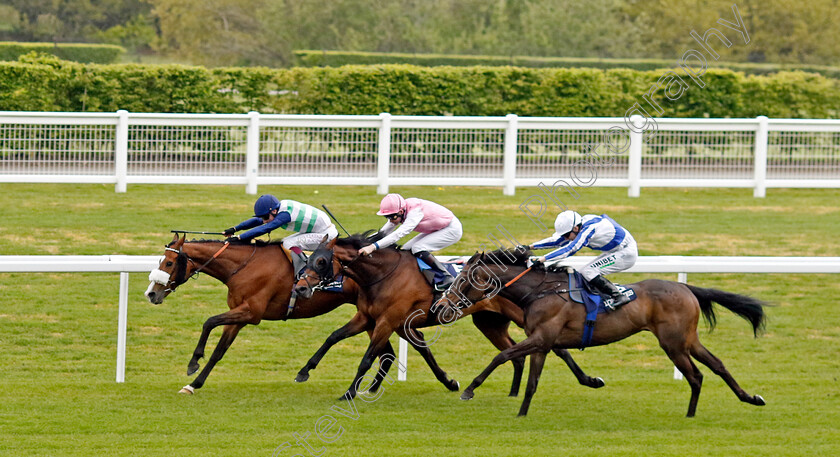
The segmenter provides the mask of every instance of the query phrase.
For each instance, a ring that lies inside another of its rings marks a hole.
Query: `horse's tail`
[[[710,330],[714,328],[716,323],[716,316],[711,302],[715,302],[726,308],[750,322],[756,336],[765,329],[766,321],[766,316],[763,309],[767,304],[760,300],[747,296],[709,288],[702,288],[685,284],[699,301],[700,307],[703,314],[710,326]]]

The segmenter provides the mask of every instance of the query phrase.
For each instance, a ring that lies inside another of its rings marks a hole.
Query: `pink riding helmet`
[[[398,213],[398,212],[406,207],[406,203],[404,198],[400,195],[395,193],[392,193],[385,196],[381,201],[380,206],[380,210],[376,214],[380,216],[384,216]]]

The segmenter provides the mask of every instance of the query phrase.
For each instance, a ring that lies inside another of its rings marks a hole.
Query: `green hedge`
[[[306,68],[278,69],[256,68],[207,68],[176,65],[86,65],[58,60],[53,57],[29,55],[14,63],[0,63],[0,110],[71,111],[92,111],[109,112],[124,109],[134,112],[239,112],[335,114],[375,114],[387,112],[397,115],[502,115],[513,113],[523,116],[622,116],[636,102],[644,104],[642,97],[666,70],[653,71],[578,69],[543,69],[512,67],[420,67],[405,65],[352,66],[337,68]],[[690,88],[677,101],[668,101],[659,90],[656,97],[668,117],[750,117],[835,118],[840,115],[840,82],[819,75],[800,72],[782,72],[771,75],[746,75],[723,69],[710,69],[703,77],[705,88],[700,88],[676,68]]]
[[[294,52],[296,65],[307,67],[337,67],[347,65],[407,64],[421,66],[515,66],[533,68],[588,68],[607,69],[624,68],[645,71],[671,67],[675,65],[675,59],[612,59],[561,57],[495,56],[391,53],[299,50]],[[821,74],[833,78],[840,78],[840,67],[808,65],[759,64],[726,62],[710,62],[714,67],[725,68],[750,74],[768,74],[783,71],[801,71]]]
[[[35,52],[52,55],[65,60],[83,63],[94,63],[107,64],[116,62],[125,51],[122,47],[113,45],[97,44],[55,43],[33,43],[11,42],[0,42],[0,61],[16,61],[21,56],[31,52]]]

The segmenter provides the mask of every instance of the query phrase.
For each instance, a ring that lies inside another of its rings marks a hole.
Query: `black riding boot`
[[[589,281],[589,285],[594,287],[596,290],[609,296],[614,301],[608,306],[604,305],[611,311],[614,311],[618,308],[630,302],[630,299],[620,292],[615,285],[603,276],[599,275]]]
[[[443,275],[442,281],[434,286],[436,290],[441,291],[445,290],[454,282],[454,278],[438,260],[428,251],[421,251],[413,254],[431,267],[434,271],[439,272]]]

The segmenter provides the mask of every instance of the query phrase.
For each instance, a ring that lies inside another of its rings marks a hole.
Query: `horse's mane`
[[[362,233],[356,233],[344,238],[336,238],[336,245],[342,247],[351,247],[355,249],[359,249],[363,247],[371,244],[384,238],[385,234],[382,233],[376,230],[368,230]]]
[[[490,261],[494,263],[513,266],[526,266],[529,258],[532,254],[530,250],[508,249],[498,249],[493,251],[487,252],[476,253],[469,259],[468,263],[472,263],[476,258],[489,256],[491,257]]]
[[[230,242],[231,245],[256,245],[257,247],[261,247],[278,245],[282,245],[282,238],[277,240],[272,240],[268,241],[260,240],[253,240],[253,244],[250,239],[249,241],[235,240]],[[184,241],[187,243],[208,243],[223,244],[227,240],[211,239],[192,239]],[[176,242],[175,241],[168,243],[167,248]]]

